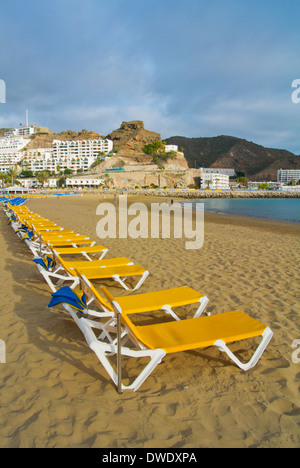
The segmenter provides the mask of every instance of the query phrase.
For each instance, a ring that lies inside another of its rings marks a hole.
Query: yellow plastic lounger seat
[[[265,325],[241,311],[230,311],[230,312],[219,314],[212,316],[184,320],[177,322],[170,322],[144,326],[137,326],[133,325],[126,315],[122,313],[122,317],[124,321],[141,343],[153,350],[159,348],[164,350],[167,354],[212,346],[219,340],[222,340],[225,344],[262,335],[266,328]]]
[[[63,247],[56,249],[55,250],[58,255],[77,255],[85,253],[87,254],[100,253],[104,250],[107,250],[105,246],[94,246],[90,247],[89,246],[85,247]]]
[[[185,286],[180,287],[140,294],[128,296],[123,296],[116,298],[118,303],[126,314],[131,314],[147,312],[157,310],[161,310],[164,306],[169,305],[173,307],[178,307],[197,303],[205,296],[192,288]]]
[[[50,225],[44,224],[40,224],[42,225],[36,224],[38,225],[32,225],[33,228],[38,232],[42,232],[46,231],[53,232],[53,231],[57,232],[64,231],[64,228],[61,226],[54,224],[48,224]],[[69,231],[67,232],[71,232],[73,231]]]
[[[193,318],[201,315],[205,309],[208,303],[208,298],[203,294],[187,286],[182,286],[169,289],[145,293],[141,293],[132,295],[115,297],[114,300],[116,300],[121,308],[126,311],[126,314],[150,313],[163,312],[171,316],[176,320],[180,320],[180,318],[172,309],[181,306],[197,305],[197,310],[193,311]],[[84,275],[80,275],[80,289],[83,290],[89,302],[95,302],[104,312],[113,310],[112,306],[106,296],[101,294],[97,287],[90,282]],[[90,308],[86,315],[101,316],[101,312],[98,314]],[[103,288],[107,293],[107,290],[104,286]]]
[[[90,253],[90,254],[103,252],[101,251],[106,250],[108,250],[103,246],[105,245],[95,245],[92,247],[61,247],[55,250],[58,254],[59,255],[76,255],[84,253]]]
[[[129,291],[134,291],[138,289],[144,282],[149,275],[149,271],[138,265],[134,264],[125,265],[121,266],[109,266],[102,268],[90,268],[89,265],[92,262],[86,262],[87,266],[86,267],[76,268],[76,273],[78,277],[83,276],[87,279],[90,280],[112,279],[119,283],[125,290]],[[141,276],[137,283],[134,287],[130,288],[125,284],[125,279],[135,277],[137,276]]]
[[[58,234],[52,237],[53,236],[42,236],[42,239],[45,243],[54,244],[60,245],[59,242],[66,242],[70,244],[74,243],[81,241],[87,241],[91,240],[88,236],[80,235],[74,235],[70,233],[65,235]]]
[[[79,233],[72,231],[66,231],[62,230],[62,231],[51,232],[49,233],[45,230],[41,235],[43,241],[51,242],[53,240],[60,239],[64,240],[68,240],[72,238],[86,239],[90,237],[84,235],[80,235]]]
[[[70,246],[72,247],[60,247],[52,249],[55,256],[70,256],[70,255],[74,257],[85,258],[90,261],[97,260],[102,260],[105,256],[109,250],[104,246],[99,246],[95,245],[95,246],[76,247]]]
[[[95,244],[95,241],[83,236],[83,240],[78,237],[76,239],[76,237],[67,240],[62,238],[52,239],[46,242],[50,247],[56,247],[75,246],[77,247],[82,246],[91,245]]]
[[[58,228],[54,230],[50,230],[46,229],[44,230],[40,230],[39,227],[34,226],[33,230],[35,231],[37,235],[42,237],[42,240],[49,240],[57,238],[58,236],[63,237],[68,236],[68,237],[77,235],[79,234],[71,230],[65,230],[62,228]]]
[[[50,222],[33,222],[29,220],[27,220],[26,223],[28,225],[33,229],[46,230],[56,230],[63,229],[63,227],[58,225],[58,224]]]
[[[102,260],[105,255],[107,254],[108,250],[104,245],[93,245],[95,246],[75,247],[59,247],[54,250],[54,254],[59,256],[64,255],[62,256],[68,255],[84,257],[88,260],[90,261],[95,260],[96,256],[96,254],[100,254],[101,255],[97,255],[98,259],[98,260]]]
[[[39,221],[49,221],[44,218],[38,215],[30,214],[17,214],[19,218],[25,221],[30,221],[30,222],[34,221],[38,222]]]
[[[91,269],[98,269],[110,267],[112,268],[115,267],[124,266],[132,263],[128,258],[124,257],[114,258],[103,260],[94,260],[90,261],[86,260],[72,261],[66,261],[59,256],[57,258],[61,264],[68,272],[72,274],[76,274],[75,269],[79,269],[87,267]]]
[[[115,276],[123,277],[136,276],[143,275],[147,270],[138,265],[134,264],[135,265],[129,265],[112,267],[98,268],[90,268],[89,266],[85,267],[77,268],[76,270],[78,274],[83,275],[88,279],[92,280],[93,279],[104,279],[111,278]]]

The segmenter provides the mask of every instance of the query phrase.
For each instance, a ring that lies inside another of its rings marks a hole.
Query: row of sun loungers
[[[167,354],[214,346],[226,353],[233,362],[243,370],[247,370],[255,366],[271,339],[273,334],[269,327],[241,311],[234,311],[213,315],[204,315],[208,300],[205,294],[186,286],[145,293],[136,293],[147,279],[149,271],[125,257],[105,258],[109,249],[98,244],[87,236],[64,228],[31,211],[25,206],[15,206],[10,203],[5,206],[5,212],[16,234],[24,244],[28,246],[39,271],[51,289],[52,295],[49,307],[62,306],[71,316],[82,332],[88,345],[95,353],[121,394],[124,389],[137,390],[144,381]],[[263,337],[248,363],[242,363],[228,347],[229,343],[256,337]],[[140,358],[149,357],[149,362],[133,380],[126,385],[122,380],[121,358],[125,356]],[[113,295],[105,283],[113,280],[116,286],[122,288],[123,294]],[[194,310],[188,317],[181,318],[183,307]],[[117,366],[113,365],[111,357],[117,355]]]
[[[27,198],[21,197],[11,198],[4,196],[0,196],[0,203],[6,204],[5,205],[6,207],[8,203],[12,206],[20,206],[24,204],[27,200]]]

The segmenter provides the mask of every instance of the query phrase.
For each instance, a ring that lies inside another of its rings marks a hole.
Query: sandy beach
[[[206,310],[214,314],[232,310],[241,310],[271,327],[275,335],[255,368],[247,372],[241,370],[215,348],[179,353],[166,356],[137,392],[125,392],[120,396],[95,354],[90,350],[77,326],[61,308],[47,308],[51,295],[50,290],[32,261],[32,254],[13,232],[4,213],[0,212],[0,265],[1,271],[0,338],[6,342],[6,363],[0,364],[0,447],[180,448],[265,447],[300,447],[300,409],[299,386],[300,364],[292,361],[293,341],[300,338],[299,275],[299,252],[300,226],[296,224],[260,220],[205,212],[205,235],[203,248],[196,250],[185,250],[184,239],[98,239],[96,232],[97,221],[96,208],[100,202],[113,200],[109,195],[83,195],[30,200],[26,203],[29,208],[65,227],[89,236],[109,249],[107,257],[125,256],[149,270],[150,274],[139,293],[186,285],[206,294],[210,300]],[[232,344],[232,348],[242,360],[248,360],[257,342],[250,340]],[[151,198],[129,197],[128,201],[151,203]],[[135,361],[128,361],[129,369],[134,369]]]

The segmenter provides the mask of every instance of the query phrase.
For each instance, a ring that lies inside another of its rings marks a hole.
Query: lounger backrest
[[[91,292],[93,296],[97,303],[98,302],[106,309],[113,311],[113,308],[110,303],[101,296],[97,290],[84,275],[80,274],[78,270],[76,270],[77,273],[80,278],[81,282],[81,286],[87,296],[91,296],[90,295]]]
[[[105,286],[101,286],[101,288],[106,297],[107,297],[116,313],[119,312],[121,313],[121,317],[124,322],[128,327],[136,338],[142,342],[142,340],[138,330],[138,327],[134,325],[126,313],[122,309],[116,298],[111,294]]]

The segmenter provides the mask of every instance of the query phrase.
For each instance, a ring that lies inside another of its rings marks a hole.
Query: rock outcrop
[[[122,122],[120,128],[110,133],[107,138],[113,141],[114,150],[118,151],[118,155],[130,161],[141,162],[152,162],[152,157],[142,152],[145,145],[155,142],[156,140],[161,142],[161,138],[160,134],[152,131],[146,130],[142,121],[136,120],[137,121]]]

